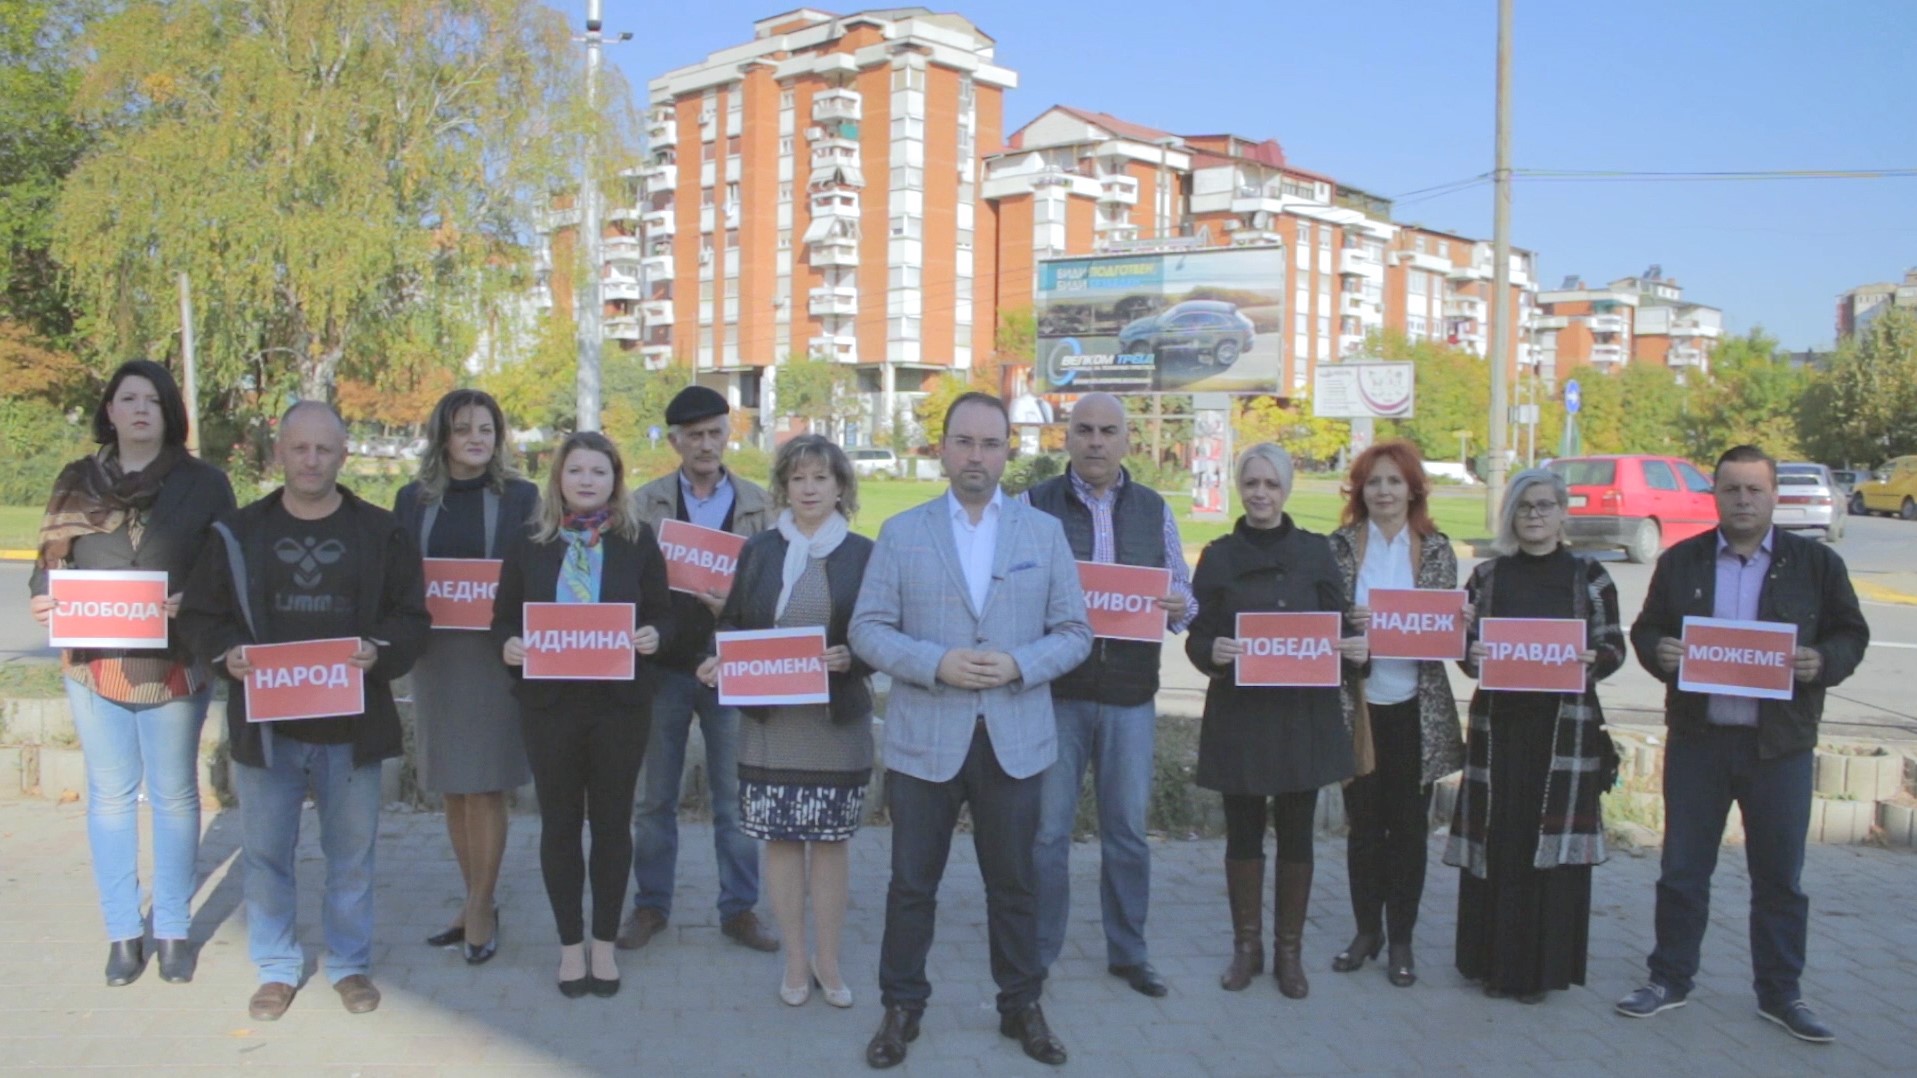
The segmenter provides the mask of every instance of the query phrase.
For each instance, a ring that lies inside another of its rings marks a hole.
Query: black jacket
[[[782,569],[789,542],[775,529],[761,532],[748,540],[741,553],[733,585],[716,625],[720,631],[776,628],[776,605],[782,586]],[[849,624],[874,541],[856,534],[849,534],[826,559],[826,572],[833,610],[826,631],[827,647],[847,645]],[[848,672],[828,674],[831,718],[836,723],[851,723],[871,718],[874,708],[868,679],[874,669],[854,653]],[[769,715],[768,708],[741,708],[743,714],[761,721]]]
[[[658,631],[661,643],[654,657],[665,652],[673,638],[674,626],[664,560],[651,527],[641,524],[636,542],[608,531],[600,538],[604,547],[600,602],[630,602],[636,605],[636,628],[649,625]],[[507,548],[494,607],[492,634],[500,645],[523,632],[524,603],[554,601],[567,543],[560,537],[539,543],[524,535]],[[581,683],[564,680],[525,680],[522,668],[513,667],[514,695],[528,707],[551,709],[562,707],[567,690]],[[607,688],[618,702],[648,708],[652,692],[648,669],[652,660],[640,656],[632,681],[590,682]]]
[[[1815,648],[1823,657],[1822,671],[1813,682],[1795,682],[1791,700],[1759,700],[1759,754],[1767,759],[1814,747],[1826,690],[1845,681],[1862,661],[1870,634],[1842,558],[1827,546],[1777,528],[1773,533],[1772,562],[1759,596],[1757,619],[1796,625],[1799,646]],[[1685,616],[1714,617],[1718,529],[1714,529],[1675,544],[1657,560],[1644,607],[1630,630],[1630,638],[1641,665],[1666,685],[1666,721],[1676,731],[1700,730],[1707,725],[1708,695],[1679,690],[1675,673],[1666,673],[1656,660],[1656,646],[1661,637],[1681,638]]]
[[[497,517],[486,558],[501,558],[517,539],[527,534],[528,526],[538,514],[539,492],[537,485],[525,479],[506,480],[503,492],[498,495]],[[421,548],[422,557],[426,555],[426,543],[422,535],[427,504],[420,498],[420,485],[414,481],[403,486],[395,497],[394,513]]]
[[[376,663],[365,675],[365,711],[355,725],[353,758],[356,766],[403,754],[403,738],[389,683],[406,674],[425,648],[430,630],[420,556],[414,543],[393,514],[364,501],[341,486],[343,501],[338,512],[352,515],[361,557],[358,600],[358,636],[381,641]],[[225,517],[215,528],[193,570],[177,622],[192,651],[231,683],[227,698],[228,737],[233,758],[244,765],[266,766],[260,727],[247,721],[244,692],[218,660],[230,649],[248,644],[292,642],[274,634],[262,567],[272,556],[265,543],[265,516],[283,498],[283,487]]]

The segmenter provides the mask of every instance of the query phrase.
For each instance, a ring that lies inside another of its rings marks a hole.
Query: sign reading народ
[[[459,630],[490,630],[502,562],[494,559],[424,558],[423,562],[427,605],[434,629]]]
[[[49,570],[48,593],[55,603],[48,623],[49,647],[79,648],[162,649],[168,644],[168,621],[165,610],[168,581],[166,572],[150,571]]]
[[[1166,624],[1165,612],[1157,601],[1170,593],[1170,569],[1079,561],[1077,565],[1088,619],[1095,637],[1101,638],[1159,643],[1164,639]]]
[[[1462,589],[1437,590],[1419,589],[1371,589],[1368,594],[1371,621],[1367,633],[1372,658],[1451,661],[1463,659],[1466,653],[1466,624],[1463,616],[1466,594]]]
[[[1579,656],[1586,648],[1586,622],[1576,619],[1510,618],[1484,618],[1479,622],[1480,638],[1487,652],[1479,670],[1479,687],[1493,691],[1582,692],[1586,686],[1587,670]]]
[[[1244,650],[1235,663],[1237,686],[1336,687],[1339,683],[1341,657],[1337,647],[1341,632],[1342,615],[1335,612],[1305,612],[1301,613],[1239,613],[1236,618],[1236,636]]]
[[[1686,616],[1682,630],[1682,656],[1678,670],[1679,688],[1686,691],[1765,699],[1792,699],[1794,692],[1794,660],[1797,643],[1796,627],[1790,624]]]
[[[826,639],[823,626],[800,628],[722,632],[716,634],[719,702],[727,706],[759,706],[829,703],[829,679],[825,663]]]
[[[636,610],[634,603],[547,603],[525,602],[521,641],[525,648],[523,674],[527,679],[608,680],[630,680],[635,676],[636,662],[633,644]]]
[[[673,590],[702,595],[709,591],[729,593],[745,538],[731,533],[676,520],[661,521],[658,540],[666,564],[669,587]]]
[[[321,640],[244,646],[241,655],[253,667],[243,683],[248,722],[268,722],[358,715],[364,712],[364,671],[347,662],[363,645],[360,638],[334,638]]]

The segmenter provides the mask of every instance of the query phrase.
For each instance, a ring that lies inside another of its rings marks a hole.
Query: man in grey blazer
[[[978,862],[986,889],[989,943],[1002,1034],[1019,1040],[1027,1056],[1052,1065],[1065,1063],[1066,1049],[1049,1031],[1038,1002],[1045,974],[1038,950],[1033,852],[1039,818],[1041,777],[1057,755],[1056,731],[1048,683],[1086,660],[1092,639],[1073,555],[1058,520],[1004,496],[998,484],[1009,455],[1010,420],[1002,401],[984,393],[966,393],[947,412],[940,452],[951,485],[948,494],[891,518],[881,530],[850,625],[850,645],[861,658],[893,678],[885,719],[886,794],[892,821],[892,871],[879,969],[884,1021],[866,1048],[868,1065],[882,1069],[902,1062],[931,992],[924,968],[933,935],[936,895],[961,806],[970,803]]]

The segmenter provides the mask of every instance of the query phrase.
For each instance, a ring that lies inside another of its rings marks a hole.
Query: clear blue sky
[[[1496,0],[1401,0],[1333,3],[1284,0],[1109,0],[1099,3],[970,0],[928,7],[964,13],[998,42],[997,60],[1021,75],[1005,109],[1008,132],[1053,104],[1079,105],[1178,133],[1232,133],[1280,140],[1292,162],[1389,197],[1488,172],[1492,162]],[[1909,69],[1917,53],[1917,0],[1852,0],[1841,5],[1779,0],[1619,0],[1604,4],[1518,0],[1515,27],[1513,165],[1522,168],[1688,171],[1917,167],[1917,119],[1910,111]],[[1573,272],[1594,283],[1640,272],[1655,262],[1685,287],[1687,297],[1722,307],[1734,333],[1761,324],[1793,350],[1831,344],[1835,295],[1861,282],[1898,279],[1917,262],[1917,178],[1869,180],[1682,183],[1518,183],[1513,204],[1513,242],[1539,252],[1540,280],[1551,287]],[[636,40],[606,51],[641,96],[647,77],[747,39],[753,20],[788,9],[775,0],[660,4],[604,0],[606,29],[634,31]],[[1487,185],[1399,208],[1398,219],[1489,238],[1492,196]],[[556,6],[583,19],[585,0],[557,0]],[[820,5],[843,15],[862,7]]]

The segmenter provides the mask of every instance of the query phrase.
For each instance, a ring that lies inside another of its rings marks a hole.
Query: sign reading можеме
[[[631,680],[636,672],[633,646],[635,603],[525,603],[522,638],[525,649],[523,673],[527,679]]]
[[[1461,589],[1439,590],[1415,589],[1373,589],[1367,594],[1371,620],[1367,633],[1372,658],[1451,661],[1464,659],[1466,650],[1466,627],[1463,612],[1467,594]]]
[[[1095,637],[1158,643],[1164,639],[1167,618],[1157,601],[1170,593],[1170,569],[1079,561],[1077,565],[1088,618]]]
[[[829,680],[824,658],[826,640],[823,627],[741,631],[716,633],[719,703],[729,706],[763,706],[829,703]]]
[[[1586,647],[1586,622],[1574,619],[1510,618],[1484,618],[1478,625],[1486,653],[1479,670],[1479,685],[1486,690],[1555,692],[1582,692],[1586,684],[1586,668],[1579,657]]]
[[[1796,627],[1790,624],[1697,617],[1685,617],[1681,636],[1683,652],[1678,672],[1680,690],[1765,699],[1791,699],[1793,695],[1793,663],[1797,641]]]
[[[1337,649],[1343,615],[1335,612],[1306,612],[1302,613],[1238,613],[1235,634],[1245,649],[1236,662],[1236,685],[1249,686],[1336,687],[1339,683],[1341,658]]]
[[[166,612],[168,577],[165,572],[145,571],[50,570],[48,574],[48,593],[55,603],[48,623],[50,647],[78,648],[159,649],[168,645],[168,626]]]

